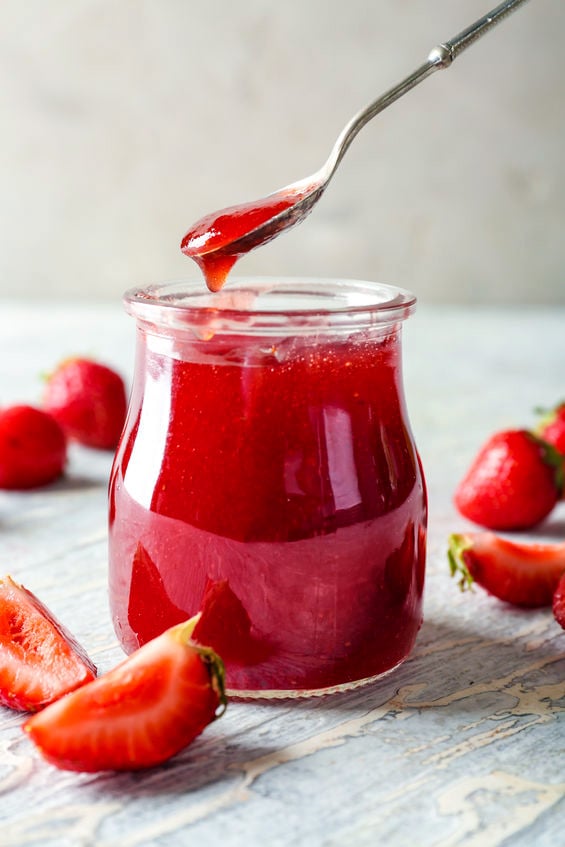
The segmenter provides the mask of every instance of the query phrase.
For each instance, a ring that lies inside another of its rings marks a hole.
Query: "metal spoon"
[[[291,184],[255,202],[229,208],[207,216],[193,226],[183,241],[182,250],[200,264],[210,266],[216,257],[226,257],[225,268],[232,265],[236,258],[301,222],[310,212],[322,195],[346,152],[359,131],[375,116],[434,72],[449,67],[458,55],[527,0],[507,0],[450,40],[442,43],[432,49],[425,63],[398,84],[354,116],[343,129],[323,167],[315,174]],[[240,225],[233,228],[230,223],[239,218]],[[223,222],[229,223],[223,232]]]

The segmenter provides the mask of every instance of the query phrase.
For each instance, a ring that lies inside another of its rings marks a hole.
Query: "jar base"
[[[226,696],[232,700],[270,700],[305,699],[345,693],[367,686],[391,674],[404,663],[408,657],[406,656],[390,669],[372,676],[323,688],[309,689],[266,689],[246,690],[226,689]]]

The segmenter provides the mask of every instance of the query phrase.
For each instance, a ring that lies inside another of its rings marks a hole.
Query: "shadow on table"
[[[565,539],[565,515],[563,518],[552,517],[551,520],[546,521],[534,530],[532,530],[528,533],[530,542],[546,542],[550,543],[557,542],[563,542]]]
[[[467,692],[464,710],[468,711],[473,698],[473,685],[482,694],[492,683],[492,690],[499,690],[504,681],[522,680],[559,660],[559,655],[545,642],[551,638],[551,629],[554,624],[550,610],[521,610],[513,607],[508,613],[525,626],[522,636],[509,628],[487,637],[467,621],[459,626],[430,619],[423,623],[413,653],[403,664],[374,682],[347,692],[305,699],[267,700],[254,701],[266,707],[286,706],[296,711],[305,713],[320,710],[356,713],[363,708],[373,709],[390,701],[390,709],[415,708],[457,708],[458,699],[454,694],[463,690]],[[528,625],[535,613],[547,616],[547,631],[544,623],[537,627],[541,634],[541,642],[533,650],[528,643]],[[556,624],[556,633],[560,632]]]
[[[222,805],[230,805],[243,799],[247,782],[254,778],[253,771],[261,768],[257,764],[277,756],[278,748],[268,745],[255,745],[231,734],[222,737],[219,731],[215,738],[203,737],[197,739],[183,751],[163,764],[154,768],[122,773],[114,772],[80,776],[81,782],[88,783],[99,792],[128,801],[140,801],[143,797],[189,795],[213,787],[215,798],[219,793],[223,800]]]

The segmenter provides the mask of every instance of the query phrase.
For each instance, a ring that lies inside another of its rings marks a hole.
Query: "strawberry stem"
[[[466,564],[463,556],[464,552],[472,547],[472,542],[469,537],[463,534],[450,534],[448,541],[448,549],[447,553],[451,577],[459,577],[458,582],[461,591],[472,590],[474,580]]]

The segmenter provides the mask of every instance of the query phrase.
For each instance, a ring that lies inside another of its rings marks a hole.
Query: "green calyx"
[[[198,652],[209,673],[212,687],[218,697],[218,709],[216,713],[216,718],[222,717],[227,707],[228,699],[225,690],[225,667],[223,662],[219,655],[211,648],[197,645]]]
[[[179,642],[196,650],[208,672],[212,689],[218,697],[218,709],[216,713],[216,718],[222,717],[227,707],[228,700],[225,690],[225,668],[223,660],[211,647],[204,646],[192,640],[192,634],[202,614],[198,613],[190,619],[169,629],[168,633]]]
[[[535,407],[533,411],[539,418],[538,424],[534,431],[538,434],[543,434],[543,429],[554,422],[559,413],[565,408],[565,400],[563,400],[551,408],[541,407]]]
[[[472,542],[468,536],[463,534],[451,534],[448,539],[448,549],[447,554],[451,576],[458,578],[458,584],[461,592],[472,588],[474,580],[464,560],[464,552],[472,547]]]

